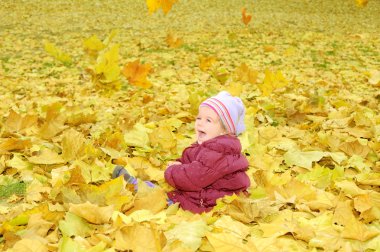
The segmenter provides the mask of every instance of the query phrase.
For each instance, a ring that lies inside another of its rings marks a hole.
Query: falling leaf
[[[151,66],[150,64],[140,64],[140,60],[138,59],[134,61],[126,64],[123,69],[122,73],[128,80],[130,84],[136,86],[144,88],[149,88],[153,85],[151,83],[147,78],[148,74],[152,71]]]
[[[86,52],[93,56],[97,56],[98,52],[106,48],[117,34],[118,34],[118,31],[116,30],[112,30],[111,32],[104,41],[101,41],[96,35],[92,35],[92,36],[88,38],[83,41],[83,45]]]
[[[103,52],[99,54],[96,64],[94,67],[95,74],[97,75],[98,80],[102,83],[109,83],[116,82],[119,80],[120,76],[119,57],[119,45],[115,43],[110,49]]]
[[[56,59],[63,63],[63,64],[70,65],[72,62],[71,56],[69,54],[65,53],[61,50],[56,47],[53,43],[47,42],[46,42],[44,46],[45,51]]]
[[[359,7],[364,7],[368,4],[368,0],[356,0],[356,5]]]
[[[146,0],[146,2],[149,12],[152,13],[156,12],[161,7],[165,15],[170,11],[172,7],[178,0]]]
[[[106,47],[99,38],[95,35],[92,36],[84,40],[83,43],[85,50],[92,51],[99,51],[105,48]]]
[[[246,8],[243,8],[242,11],[242,22],[247,26],[251,20],[252,19],[252,15],[247,15],[246,12]]]

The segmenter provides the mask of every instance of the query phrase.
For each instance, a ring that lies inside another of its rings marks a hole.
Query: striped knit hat
[[[209,98],[200,104],[200,106],[207,106],[214,110],[220,117],[223,124],[228,132],[236,135],[236,136],[242,133],[245,129],[244,120],[245,112],[245,108],[243,103],[240,98],[231,96],[228,92],[223,91],[214,96]]]

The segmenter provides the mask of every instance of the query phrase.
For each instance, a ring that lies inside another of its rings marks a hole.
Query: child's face
[[[199,108],[199,112],[195,122],[195,129],[198,143],[201,144],[206,141],[220,135],[226,134],[226,132],[219,117],[216,112],[211,109],[211,108],[206,106],[202,106]]]

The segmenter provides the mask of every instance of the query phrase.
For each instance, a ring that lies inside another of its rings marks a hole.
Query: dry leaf
[[[125,65],[122,72],[123,74],[128,80],[130,84],[136,86],[144,88],[149,88],[153,85],[151,83],[147,78],[148,74],[152,71],[151,66],[150,64],[140,64],[140,60],[138,59]]]

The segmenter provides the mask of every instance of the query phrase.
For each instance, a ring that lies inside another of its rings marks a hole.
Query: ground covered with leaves
[[[0,250],[17,251],[320,251],[378,251],[380,244],[380,108],[380,37],[380,1],[283,1],[242,1],[180,0],[173,5],[153,6],[151,0],[99,1],[20,1],[2,0],[0,4],[0,202]],[[221,199],[213,211],[198,216],[166,204],[166,192],[171,190],[162,177],[167,162],[178,157],[183,149],[194,141],[193,123],[199,103],[220,90],[227,90],[242,98],[247,108],[246,123],[247,130],[240,138],[250,164],[248,174],[252,183],[249,197],[235,195]],[[141,181],[137,193],[120,178],[111,180],[111,174],[115,164],[123,165]],[[154,181],[159,186],[153,189],[146,186],[144,180]]]

